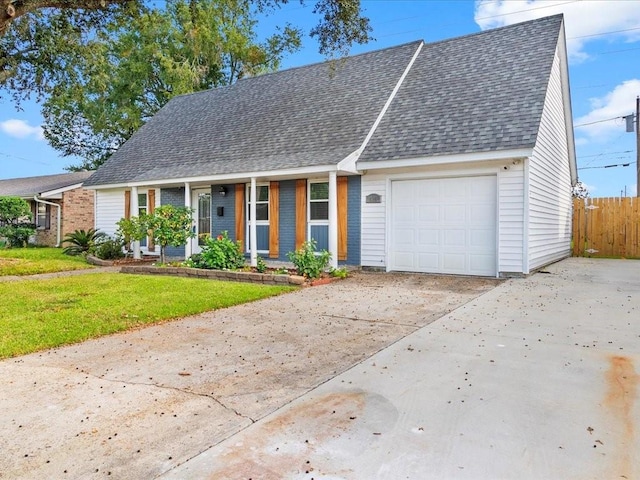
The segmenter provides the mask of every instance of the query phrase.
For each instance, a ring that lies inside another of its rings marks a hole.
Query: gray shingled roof
[[[46,192],[63,188],[77,184],[82,183],[94,173],[93,171],[78,172],[19,178],[0,180],[0,196],[10,196],[29,197]]]
[[[380,161],[462,153],[481,152],[534,147],[540,122],[552,65],[562,23],[562,14],[454,39],[425,45],[359,161]]]
[[[335,70],[322,63],[242,80],[231,86],[174,98],[122,146],[84,185],[102,185],[165,180],[212,175],[229,175],[310,166],[335,165],[360,146],[421,42],[412,43],[351,57],[340,62]],[[535,143],[551,69],[563,17],[559,15],[425,45],[359,161],[375,161],[532,147]]]
[[[243,172],[268,171],[295,167],[337,164],[361,145],[420,43],[413,43],[339,60],[333,68],[328,62],[283,71],[242,80],[231,86],[174,98],[122,146],[95,174],[86,185],[116,184],[131,181],[146,181]]]

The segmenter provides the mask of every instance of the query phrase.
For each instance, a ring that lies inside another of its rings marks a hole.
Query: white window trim
[[[245,240],[246,238],[245,253],[251,253],[250,238],[250,208],[251,184],[249,183],[245,185]],[[266,183],[256,183],[256,194],[260,187],[267,187],[268,192],[268,202],[261,201],[256,203],[256,205],[261,204],[267,204],[268,220],[256,220],[256,226],[270,226],[270,200],[271,202],[270,193],[270,185],[267,181]],[[268,254],[270,250],[257,250],[257,253]]]
[[[155,190],[155,202],[154,209],[160,206],[160,189],[147,188],[149,189],[138,189],[138,199],[140,195],[145,195],[145,199],[146,199],[144,207],[146,209],[146,213],[149,213],[149,196],[148,194],[150,190]],[[149,251],[148,247],[150,240],[148,236],[146,239],[146,245],[140,246],[140,250],[146,255],[160,255],[160,247],[156,245],[155,251]],[[138,210],[136,214],[138,216],[140,215],[140,211],[143,207],[138,201]]]
[[[329,217],[325,220],[311,220],[311,202],[326,202],[328,207],[329,200],[328,195],[326,200],[311,200],[311,185],[321,183],[329,183],[329,179],[316,179],[307,181],[307,240],[311,240],[311,226],[329,226]]]

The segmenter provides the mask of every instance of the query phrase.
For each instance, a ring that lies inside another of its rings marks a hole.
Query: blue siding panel
[[[289,261],[287,253],[295,251],[295,237],[296,233],[295,222],[295,203],[296,181],[281,181],[279,187],[279,261]]]
[[[266,225],[256,225],[257,243],[257,249],[260,251],[269,251],[269,231],[270,227]]]
[[[310,230],[311,239],[316,240],[316,250],[319,251],[324,250],[328,250],[328,226],[324,225],[311,225]]]
[[[350,176],[348,179],[348,204],[347,247],[347,260],[341,263],[352,265],[361,265],[361,176]]]
[[[223,185],[212,185],[212,236],[216,236],[227,230],[229,238],[235,240],[235,184],[225,184]],[[219,191],[221,186],[225,187],[227,191],[226,196],[220,196]],[[222,216],[217,215],[219,206],[223,208]]]
[[[183,186],[176,188],[163,188],[160,192],[160,205],[172,205],[178,207],[184,207],[185,190]],[[165,253],[167,257],[177,257],[184,258],[185,252],[184,246],[180,247],[174,247],[168,246]]]

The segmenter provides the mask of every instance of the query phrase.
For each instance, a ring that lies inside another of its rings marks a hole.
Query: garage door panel
[[[418,240],[419,245],[424,246],[432,246],[432,247],[440,245],[440,236],[438,231],[433,229],[423,229],[419,229]]]
[[[392,181],[391,204],[390,269],[394,270],[415,271],[419,272],[488,275],[496,275],[496,218],[497,184],[495,176]]]
[[[457,224],[460,223],[464,223],[466,218],[466,212],[467,210],[466,205],[445,205],[442,207],[443,213],[443,221],[446,223],[453,223]]]

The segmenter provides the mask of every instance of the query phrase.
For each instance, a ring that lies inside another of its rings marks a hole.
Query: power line
[[[636,28],[632,28],[614,31],[597,33],[593,34],[578,36],[572,37],[568,37],[567,40],[574,39],[586,38],[590,37],[601,36],[612,34],[621,33],[631,31],[640,30],[640,27],[634,27]]]
[[[634,151],[630,150],[626,150],[624,151],[604,152],[595,154],[587,155],[582,155],[577,158],[583,158],[594,157],[598,156],[609,155],[625,153],[631,153]]]
[[[629,162],[621,164],[615,164],[600,166],[586,167],[578,168],[578,170],[593,169],[604,169],[618,167],[627,167],[631,165],[636,164],[635,160],[634,162]]]
[[[613,117],[608,119],[605,119],[587,123],[580,124],[578,125],[574,125],[574,128],[579,127],[605,122],[623,118],[624,117],[618,116],[617,117]]]

